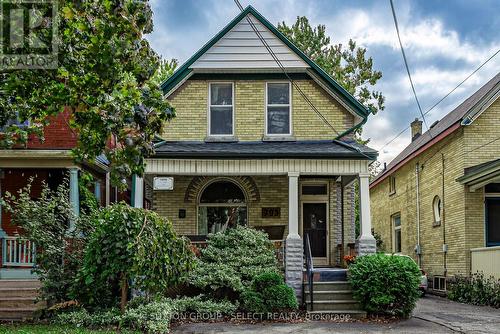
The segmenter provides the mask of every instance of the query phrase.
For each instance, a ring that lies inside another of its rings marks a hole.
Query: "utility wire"
[[[281,70],[294,87],[300,94],[311,108],[320,118],[325,124],[335,132],[337,136],[341,135],[325,117],[314,105],[298,85],[294,82],[286,71],[283,65],[279,59],[258,30],[255,26],[255,24],[251,21],[249,17],[246,17],[247,22],[249,23],[253,30],[255,32],[259,39],[272,57],[275,62],[277,63]],[[235,4],[237,5],[241,12],[245,11],[243,7],[240,3],[239,0],[234,0]]]
[[[399,43],[403,58],[408,77],[410,82],[411,86],[419,111],[426,126],[429,131],[429,127],[426,120],[419,101],[417,96],[413,81],[411,76],[409,68],[408,63],[404,49],[400,36],[400,34],[395,9],[393,4],[393,0],[390,0],[390,3],[393,17],[396,30]],[[432,134],[430,133],[429,133],[431,137],[432,139]]]
[[[500,49],[499,49],[487,59],[479,66],[466,77],[451,90],[435,103],[423,114],[426,115],[431,111],[443,101],[469,79],[483,67],[491,60],[500,53]],[[380,151],[382,150],[389,145],[407,130],[411,127],[407,126],[389,141],[382,146],[379,150]]]

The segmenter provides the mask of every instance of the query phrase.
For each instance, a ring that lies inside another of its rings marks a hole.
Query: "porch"
[[[356,247],[359,254],[375,253],[375,240],[371,233],[371,228],[368,185],[369,179],[368,165],[372,161],[366,158],[375,152],[363,146],[357,147],[367,152],[361,152],[350,145],[333,141],[316,142],[238,143],[165,143],[158,148],[156,156],[148,159],[144,179],[136,178],[134,183],[135,193],[134,202],[136,206],[149,201],[153,209],[171,221],[178,233],[188,236],[195,242],[202,242],[208,233],[240,224],[248,225],[266,231],[277,245],[284,245],[284,266],[287,282],[301,297],[304,265],[304,236],[309,234],[311,241],[311,251],[315,266],[332,267],[341,265],[343,255]],[[360,238],[355,240],[355,222],[354,181],[359,181],[360,217]]]

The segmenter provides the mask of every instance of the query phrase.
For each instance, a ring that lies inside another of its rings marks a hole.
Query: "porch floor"
[[[342,268],[324,267],[313,268],[313,281],[318,282],[324,282],[343,281],[347,281],[347,269]],[[304,279],[307,280],[306,270],[304,268]]]

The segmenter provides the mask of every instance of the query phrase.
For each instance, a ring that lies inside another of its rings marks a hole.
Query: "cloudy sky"
[[[364,129],[363,137],[371,139],[370,146],[380,151],[380,160],[388,162],[410,142],[409,129],[385,148],[386,143],[407,126],[419,114],[406,74],[392,18],[389,0],[352,0],[348,1],[334,0],[240,0],[244,7],[251,4],[273,24],[283,21],[291,25],[299,15],[306,15],[313,25],[324,24],[334,44],[345,43],[351,38],[367,49],[374,62],[374,68],[383,71],[383,77],[375,87],[386,95],[386,109],[371,117]],[[425,111],[454,87],[500,48],[500,2],[496,0],[428,0],[422,1],[394,0],[401,34],[418,97]],[[148,38],[155,49],[165,58],[177,58],[181,63],[186,60],[228,23],[239,12],[233,0],[152,0],[154,15],[155,31]],[[425,117],[429,125],[441,118],[492,77],[500,70],[500,53],[485,66]]]

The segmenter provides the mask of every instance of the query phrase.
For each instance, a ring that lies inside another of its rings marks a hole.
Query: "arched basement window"
[[[436,195],[433,200],[433,204],[434,220],[434,226],[439,226],[441,223],[441,199]]]
[[[206,235],[209,233],[215,233],[239,225],[247,225],[247,208],[245,195],[241,188],[233,182],[225,180],[210,183],[203,191],[199,198],[198,209],[198,235]]]

